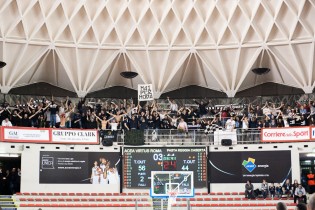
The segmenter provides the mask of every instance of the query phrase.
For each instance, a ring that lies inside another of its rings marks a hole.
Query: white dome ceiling
[[[136,89],[138,84],[152,83],[157,97],[162,93],[191,85],[196,85],[223,92],[232,97],[239,91],[267,82],[272,82],[302,88],[306,94],[313,91],[315,83],[314,47],[315,27],[315,0],[163,0],[0,0],[0,59],[8,63],[0,73],[1,92],[6,93],[13,88],[39,82],[46,82],[75,92],[80,96],[85,96],[87,93],[115,86],[123,86]],[[131,80],[120,77],[120,71],[137,71],[140,75]],[[259,67],[266,67],[271,69],[270,73],[260,76],[253,74],[250,70]]]

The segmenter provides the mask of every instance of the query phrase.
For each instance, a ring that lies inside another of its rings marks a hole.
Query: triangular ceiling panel
[[[50,41],[51,40],[51,36],[49,34],[46,24],[43,24],[39,30],[34,34],[33,33],[32,40],[46,41]]]
[[[167,38],[164,37],[160,29],[158,29],[151,41],[149,43],[150,46],[154,45],[159,46],[168,46],[170,44],[167,39]]]
[[[12,54],[8,55],[4,54],[4,58],[7,63],[7,68],[10,69],[10,72],[4,72],[5,80],[5,84],[10,86],[11,85],[16,85],[16,84],[21,77],[28,71],[29,71],[31,67],[35,65],[39,59],[41,59],[44,55],[47,50],[48,52],[48,47],[46,46],[29,45],[25,44],[26,45],[6,43],[5,47],[10,49],[10,50]]]
[[[304,39],[308,39],[312,38],[312,34],[309,33],[300,22],[301,21],[298,21],[292,35],[292,40]]]
[[[104,75],[107,70],[109,70],[112,63],[116,58],[120,51],[116,50],[97,50],[92,59],[89,63],[89,69],[84,83],[83,90],[88,91],[92,89],[102,89],[103,87],[104,86],[99,86],[97,85],[99,80],[103,81],[103,79],[102,75]]]

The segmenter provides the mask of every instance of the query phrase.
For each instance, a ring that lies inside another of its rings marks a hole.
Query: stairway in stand
[[[0,195],[0,207],[4,210],[16,210],[16,205],[15,207],[14,201],[12,197],[13,196],[7,195]]]

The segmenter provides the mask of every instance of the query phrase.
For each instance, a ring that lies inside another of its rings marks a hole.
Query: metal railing
[[[138,132],[132,137],[136,139],[133,142],[139,140],[138,141],[138,145],[222,145],[222,139],[227,139],[232,141],[232,145],[239,144],[256,144],[261,143],[260,138],[260,129],[249,129],[245,131],[241,129],[236,129],[232,132],[227,131],[223,130],[219,132],[207,133],[203,130],[190,130],[187,132],[181,132],[175,129],[147,129],[142,131],[138,130],[130,131],[118,131],[117,140],[117,145],[128,145],[130,141],[127,136],[127,132]],[[137,143],[135,142],[135,146]]]

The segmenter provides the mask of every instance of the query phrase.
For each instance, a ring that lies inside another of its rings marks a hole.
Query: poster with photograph
[[[52,151],[40,151],[40,165],[39,184],[92,184],[105,185],[109,184],[120,185],[121,165],[120,152],[86,152]]]

